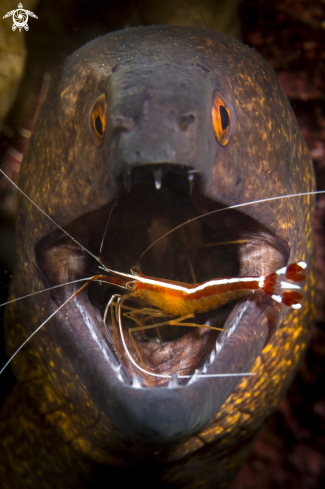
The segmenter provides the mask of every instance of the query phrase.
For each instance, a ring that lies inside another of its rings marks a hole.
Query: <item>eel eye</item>
[[[106,121],[106,113],[107,111],[106,98],[105,94],[101,94],[96,100],[92,108],[91,113],[91,124],[94,136],[95,136],[95,142],[98,146],[102,144],[104,137],[105,133]]]
[[[217,93],[214,93],[213,99],[212,112],[212,118],[215,135],[218,142],[221,146],[226,146],[229,140],[229,132],[231,121],[231,114],[224,101]]]
[[[132,291],[134,291],[136,288],[136,283],[134,282],[129,282],[126,284],[127,290]]]

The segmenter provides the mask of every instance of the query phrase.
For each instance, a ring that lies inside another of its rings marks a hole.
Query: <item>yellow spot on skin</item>
[[[268,344],[263,350],[263,354],[265,354],[269,352],[272,348],[272,344]]]

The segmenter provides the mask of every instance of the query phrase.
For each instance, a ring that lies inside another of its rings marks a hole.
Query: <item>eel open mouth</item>
[[[106,268],[129,274],[132,266],[137,265],[145,275],[192,284],[218,278],[251,275],[266,275],[285,265],[289,255],[289,248],[284,240],[276,236],[257,221],[237,210],[227,210],[198,219],[182,227],[159,241],[139,259],[143,252],[161,236],[175,227],[201,214],[224,207],[221,203],[215,202],[204,195],[204,185],[197,171],[178,165],[154,165],[138,166],[126,179],[122,174],[117,182],[119,197],[102,208],[77,218],[65,230],[94,255],[99,256]],[[175,374],[183,376],[193,376],[198,369],[204,375],[216,360],[221,335],[225,338],[226,333],[204,328],[204,325],[231,330],[238,325],[233,319],[237,308],[246,301],[251,301],[263,292],[249,293],[246,298],[231,302],[219,308],[206,313],[197,314],[190,321],[203,327],[177,326],[168,324],[155,328],[155,324],[168,321],[169,316],[154,318],[146,316],[146,324],[153,328],[132,332],[133,340],[128,330],[137,326],[134,320],[122,315],[124,338],[130,353],[137,364],[162,377],[145,376],[131,363],[124,349],[118,329],[114,332],[111,315],[107,315],[106,324],[102,320],[106,306],[113,294],[123,294],[127,291],[102,282],[93,282],[66,306],[64,315],[69,316],[76,304],[85,318],[89,314],[96,317],[97,327],[112,353],[113,363],[121,381],[132,384],[141,376],[142,385],[146,387],[166,386],[169,382],[175,382]],[[50,286],[104,273],[98,263],[59,229],[44,238],[36,247],[36,254],[45,285]],[[80,287],[80,283],[52,290],[53,297],[58,306]],[[143,309],[151,306],[130,298],[124,301],[125,306],[138,310],[135,314],[139,321],[144,318]],[[180,385],[191,382],[193,377],[179,380]],[[172,381],[164,376],[173,376]]]

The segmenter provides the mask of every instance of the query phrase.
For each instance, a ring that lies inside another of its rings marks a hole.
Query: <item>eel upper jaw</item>
[[[173,442],[198,430],[211,419],[239,382],[242,377],[203,378],[204,374],[242,373],[249,370],[275,328],[282,313],[281,308],[268,297],[259,292],[202,318],[202,323],[223,326],[226,331],[219,334],[214,331],[190,328],[175,335],[170,325],[163,333],[163,344],[159,345],[155,333],[141,339],[141,332],[136,339],[146,365],[150,364],[150,370],[173,378],[153,380],[154,388],[147,377],[130,364],[118,338],[121,357],[116,353],[111,318],[104,323],[102,317],[105,300],[118,291],[111,287],[97,285],[75,296],[67,306],[55,316],[55,339],[62,346],[74,369],[99,406],[114,423],[116,427],[131,437],[151,443]],[[198,202],[203,200],[205,206],[209,204],[195,187],[190,196],[189,188],[178,184],[184,180],[184,170],[177,169],[164,177],[169,181],[158,190],[154,184],[156,175],[150,172],[134,183],[131,191],[123,194],[112,214],[109,227],[115,231],[107,233],[107,243],[103,251],[103,258],[111,268],[127,273],[145,247],[146,239],[143,229],[147,229],[152,241],[167,227],[175,226],[179,222],[167,219],[171,209],[178,218],[183,205],[183,220],[192,217]],[[231,267],[228,273],[220,266],[218,276],[259,275],[283,266],[287,258],[283,243],[250,218],[234,213],[222,220],[218,215],[217,227],[223,229],[218,238],[211,222],[196,224],[192,229],[179,234],[174,243],[169,242],[182,263],[181,267],[171,266],[170,247],[163,244],[142,260],[145,274],[162,277],[163,270],[170,274],[167,278],[190,282],[189,271],[183,271],[187,255],[179,252],[181,244],[196,237],[196,248],[193,266],[199,276],[197,282],[216,277],[208,275],[211,265],[225,260],[215,250],[207,252],[205,247],[206,263],[201,259],[199,249],[208,240],[221,240],[233,235],[233,227],[240,230],[238,239],[244,236],[244,229],[250,228],[248,243],[240,244],[236,253],[231,248],[228,257]],[[43,273],[45,285],[56,284],[98,272],[87,254],[56,231],[39,242],[35,251]],[[66,229],[88,249],[95,253],[113,203],[109,203],[105,208],[77,219]],[[54,290],[50,307],[51,313],[78,288],[77,284]],[[134,237],[139,224],[141,220],[140,238],[132,240],[132,247],[121,247],[121,242],[131,241],[121,230],[120,221]],[[274,252],[270,264],[263,261],[266,250]],[[140,364],[129,339],[128,349]],[[160,199],[158,214],[153,204],[158,195]],[[125,269],[121,269],[120,261],[125,256]],[[188,375],[189,379],[176,379],[180,375]],[[93,223],[97,221],[102,223],[97,230]],[[203,352],[198,355],[190,352],[199,349]],[[81,237],[87,228],[89,237]],[[134,214],[128,215],[129,208],[134,208]],[[245,219],[245,223],[238,225],[240,219]],[[213,208],[219,204],[209,202]],[[174,186],[178,196],[175,201]]]

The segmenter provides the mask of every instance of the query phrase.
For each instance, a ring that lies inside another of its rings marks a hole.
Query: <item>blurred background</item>
[[[51,78],[69,54],[87,42],[110,31],[130,26],[160,24],[201,26],[222,31],[235,36],[258,51],[275,70],[291,103],[314,162],[318,189],[325,189],[325,1],[289,0],[162,0],[24,0],[22,8],[33,12],[38,18],[28,17],[29,31],[12,31],[12,16],[2,19],[6,13],[18,9],[19,0],[0,0],[0,167],[17,182],[20,162],[36,117]],[[317,274],[317,320],[308,352],[295,380],[275,414],[268,419],[256,443],[249,459],[233,483],[231,489],[313,489],[325,487],[325,238],[325,196],[318,199],[315,221]],[[5,301],[15,260],[14,225],[16,202],[16,192],[6,181],[0,179],[0,303]],[[9,369],[0,377],[0,401],[15,381]],[[1,313],[0,336],[0,366],[6,361],[2,329],[2,309]]]

